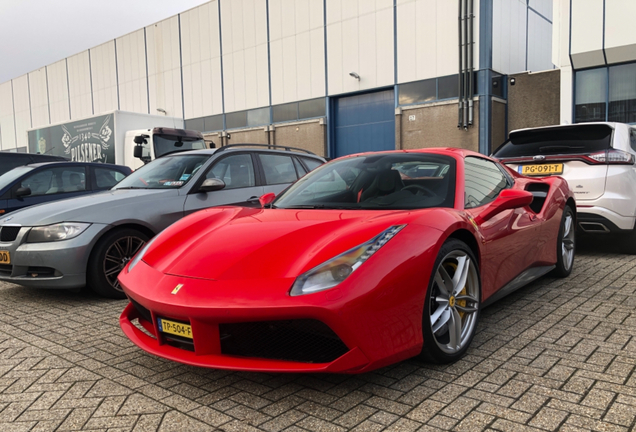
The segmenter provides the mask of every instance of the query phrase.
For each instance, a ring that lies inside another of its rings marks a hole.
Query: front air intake
[[[3,226],[0,230],[0,241],[5,242],[14,242],[17,237],[21,228],[20,226]]]
[[[348,348],[333,331],[325,324],[317,320],[302,319],[296,320],[272,321],[220,324],[219,329],[221,340],[221,350],[223,354],[257,358],[293,361],[308,363],[327,363],[335,360],[347,352]]]

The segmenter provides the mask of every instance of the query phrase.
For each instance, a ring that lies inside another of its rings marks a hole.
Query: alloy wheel
[[[564,217],[562,230],[563,232],[563,236],[561,244],[561,249],[563,266],[565,270],[569,270],[572,266],[574,258],[575,237],[574,228],[573,217],[570,211]]]
[[[123,291],[117,278],[121,271],[130,260],[146,243],[144,239],[134,236],[125,236],[119,238],[110,245],[106,252],[103,263],[103,269],[106,279],[111,286],[118,291]]]
[[[469,255],[461,250],[454,250],[445,256],[436,270],[432,287],[429,315],[431,330],[436,343],[440,350],[446,354],[453,355],[462,350],[471,339],[477,323],[477,313],[479,309],[479,283],[477,270]]]

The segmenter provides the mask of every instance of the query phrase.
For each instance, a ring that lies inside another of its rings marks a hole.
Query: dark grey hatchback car
[[[200,209],[222,205],[260,206],[259,197],[268,193],[278,193],[302,176],[325,162],[322,157],[300,151],[269,149],[265,146],[242,146],[238,145],[206,150],[197,150],[174,153],[158,158],[132,173],[109,191],[31,207],[14,213],[0,220],[0,279],[26,286],[45,288],[79,288],[85,286],[105,297],[124,298],[117,279],[120,271],[151,237],[182,217]]]

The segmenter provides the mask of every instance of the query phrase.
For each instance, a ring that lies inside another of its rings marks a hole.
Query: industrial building
[[[531,0],[213,0],[205,4],[0,84],[0,149],[16,151],[37,151],[37,143],[28,143],[28,130],[86,118],[117,110],[184,118],[186,128],[200,130],[217,145],[252,142],[302,147],[331,158],[360,151],[441,146],[457,146],[488,153],[504,140],[510,129],[558,122],[564,111],[561,101],[568,91],[558,89],[567,67],[556,71],[552,55],[553,9],[559,12],[558,32],[561,36],[569,1]],[[579,0],[575,3],[600,4],[600,0]],[[558,52],[560,61],[568,58]],[[591,66],[587,59],[581,65]]]

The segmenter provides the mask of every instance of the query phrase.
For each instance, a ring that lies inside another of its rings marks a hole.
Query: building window
[[[291,103],[274,106],[272,107],[273,111],[273,121],[276,122],[292,121],[298,119],[298,103],[294,102],[296,103]]]
[[[239,112],[235,112],[226,114],[226,128],[228,129],[246,127],[248,123],[247,120],[247,111],[241,111]]]
[[[250,127],[268,125],[270,124],[270,111],[269,106],[265,108],[255,109],[247,111],[247,125]]]
[[[457,75],[453,75],[449,76],[443,77],[438,78],[438,99],[443,99],[458,98],[458,79]]]
[[[399,85],[398,91],[399,95],[399,105],[405,105],[432,101],[437,99],[437,79],[429,79],[420,81]]]
[[[223,130],[223,114],[216,115],[185,120],[185,129],[196,130],[202,132],[210,132]]]
[[[609,92],[608,121],[613,122],[632,123],[636,122],[636,64],[625,64],[627,65],[613,66],[609,68]]]
[[[575,110],[575,122],[606,121],[607,83],[607,68],[601,68],[576,72]]]
[[[326,103],[325,98],[318,98],[309,100],[278,105],[272,107],[273,123],[299,120],[320,117],[324,117],[326,114]]]

